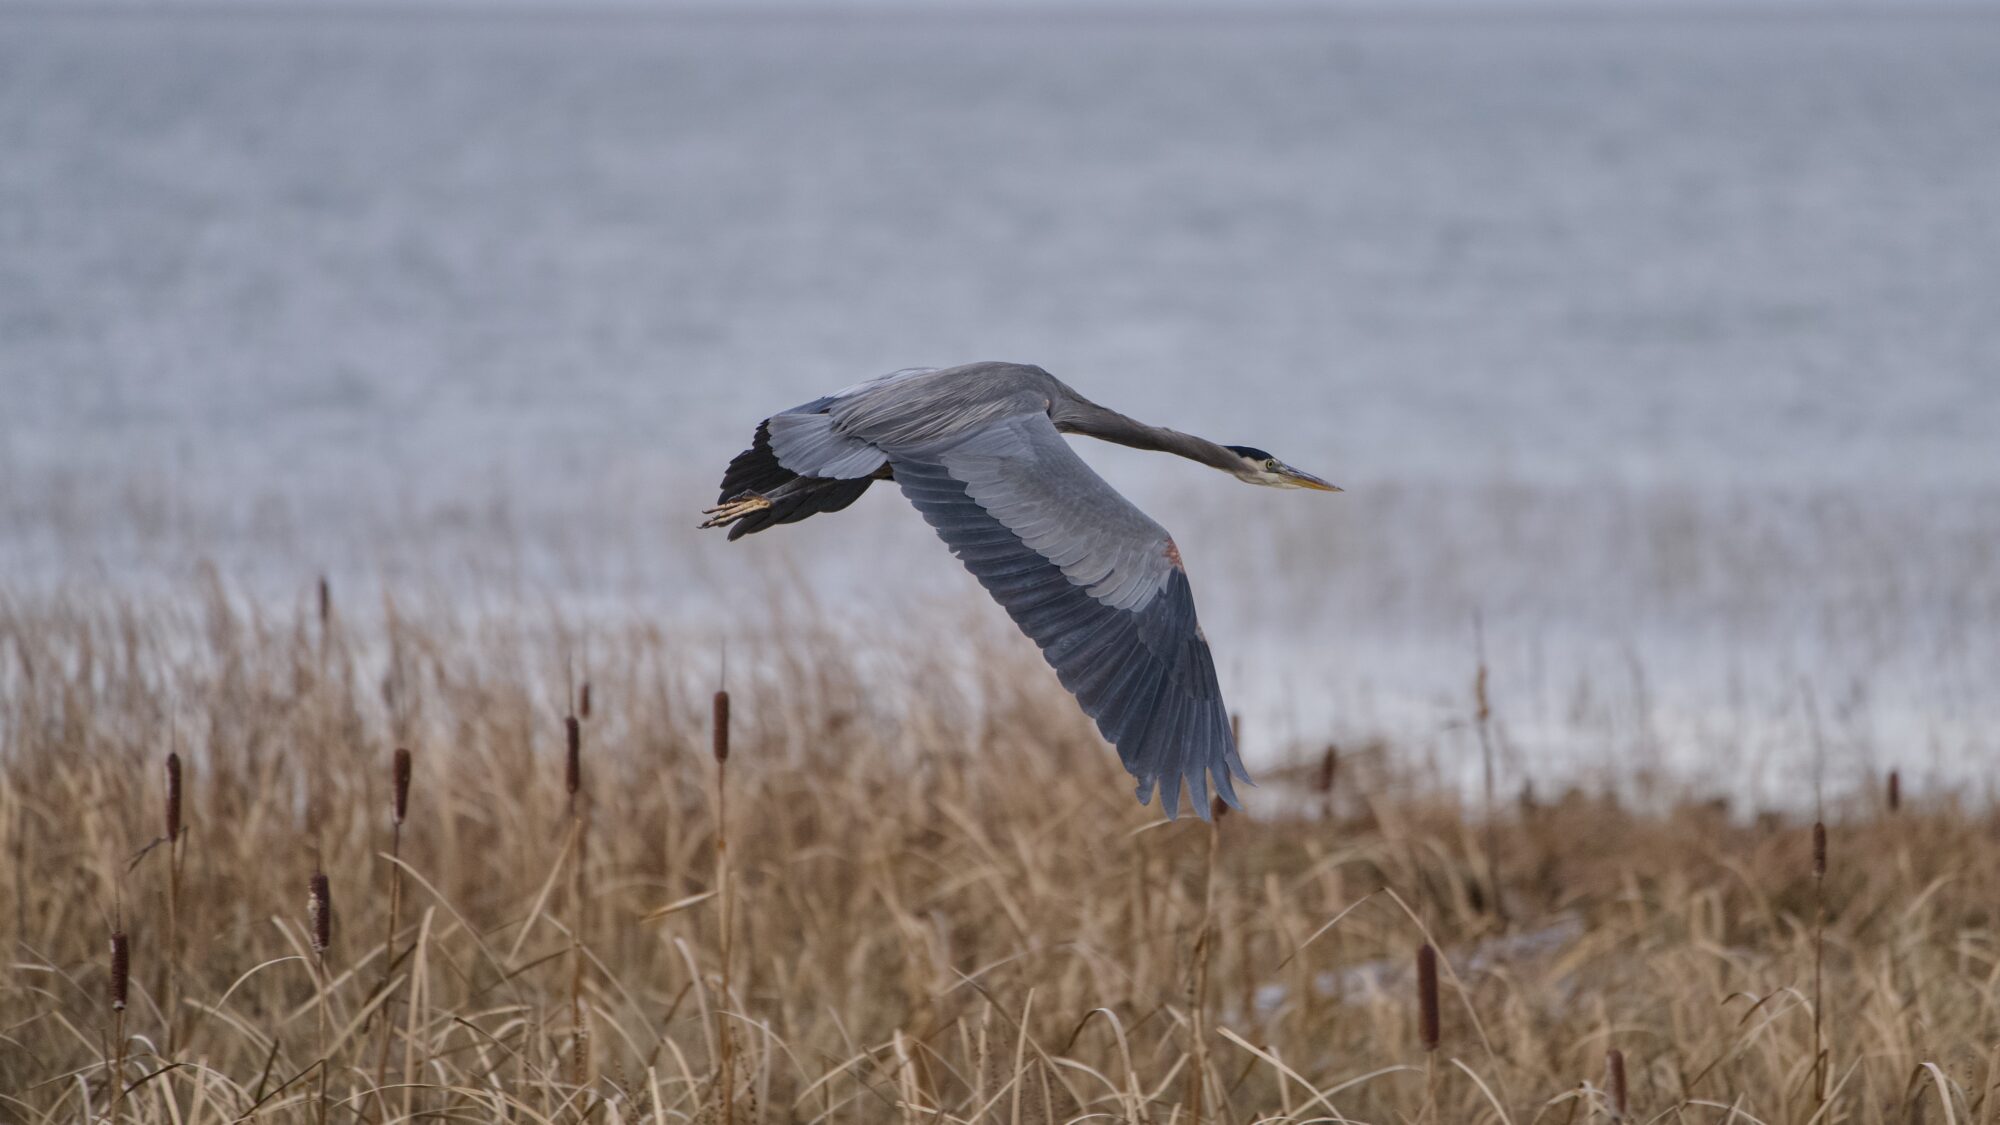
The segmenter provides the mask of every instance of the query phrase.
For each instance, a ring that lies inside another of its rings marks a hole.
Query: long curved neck
[[[1242,467],[1242,459],[1228,448],[1208,440],[1163,427],[1150,426],[1083,399],[1079,398],[1058,405],[1051,413],[1059,430],[1088,436],[1134,448],[1172,453],[1233,474]]]

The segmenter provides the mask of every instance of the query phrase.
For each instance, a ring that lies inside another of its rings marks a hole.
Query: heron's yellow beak
[[[1335,492],[1345,491],[1342,488],[1311,474],[1296,469],[1285,465],[1282,470],[1282,474],[1288,484],[1296,487],[1320,491]]]

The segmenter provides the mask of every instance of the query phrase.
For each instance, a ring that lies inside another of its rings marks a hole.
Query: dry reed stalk
[[[415,1105],[417,1093],[415,1078],[420,1068],[429,1062],[428,1052],[420,1062],[419,1055],[419,1034],[425,1003],[431,999],[430,982],[426,952],[431,933],[431,911],[426,911],[418,918],[410,954],[410,971],[400,1078],[402,1089],[401,1120],[408,1121],[416,1120]]]
[[[1435,948],[1429,943],[1423,943],[1418,949],[1416,957],[1420,1039],[1423,1049],[1428,1053],[1436,1053],[1441,1043],[1441,1021],[1437,956]]]
[[[1220,825],[1229,808],[1219,796],[1212,799],[1206,837],[1202,918],[1194,951],[1194,969],[1192,977],[1191,1026],[1191,1061],[1187,1084],[1186,1100],[1191,1104],[1193,1125],[1201,1125],[1205,1115],[1208,1072],[1207,1015],[1210,969],[1214,929],[1215,874],[1219,849]]]
[[[182,777],[181,760],[177,752],[170,752],[166,760],[165,835],[170,846],[179,839],[182,826]]]
[[[1502,893],[1497,837],[1496,772],[1495,753],[1491,729],[1492,710],[1488,690],[1488,669],[1484,649],[1482,619],[1476,615],[1474,619],[1477,666],[1474,684],[1475,708],[1475,723],[1482,755],[1484,808],[1485,821],[1482,846],[1485,856],[1490,908],[1494,917],[1504,924],[1507,919]]]
[[[715,860],[719,910],[720,993],[716,1011],[717,1028],[718,1076],[723,1124],[734,1125],[734,1097],[733,1046],[727,1010],[731,1000],[731,964],[733,953],[733,900],[727,849],[727,763],[730,751],[730,698],[727,690],[718,690],[713,697],[712,728],[712,751],[716,766]]]
[[[329,879],[323,871],[315,870],[309,880],[308,912],[309,918],[309,938],[314,957],[312,965],[315,985],[319,1046],[316,1121],[324,1125],[328,1116],[328,1049],[329,1043],[327,1002],[329,989],[325,960],[331,943],[332,909]]]
[[[399,927],[403,889],[400,856],[400,840],[407,813],[413,762],[411,752],[406,748],[397,748],[392,755],[392,833],[390,853],[390,903],[382,954],[383,966],[379,990],[381,998],[377,1015],[380,1025],[375,1082],[378,1094],[385,1080],[389,1048],[393,1028],[392,999],[395,937]]]
[[[1336,816],[1334,787],[1339,775],[1340,753],[1337,744],[1329,743],[1324,750],[1317,779],[1317,786],[1321,795],[1323,819],[1331,826]],[[1345,898],[1345,881],[1339,866],[1333,866],[1326,875],[1328,901],[1337,907]],[[1336,1002],[1344,1002],[1345,992],[1344,975],[1335,974],[1333,993]],[[1340,934],[1329,934],[1330,951],[1328,959],[1339,964]],[[1315,1003],[1317,991],[1307,987],[1302,998],[1302,1006],[1309,1011]],[[1300,958],[1302,979],[1311,983],[1311,972]]]
[[[310,942],[316,958],[323,961],[331,942],[332,910],[329,878],[323,871],[315,871],[309,881],[309,900]]]
[[[1627,1118],[1629,1111],[1628,1086],[1625,1059],[1621,1051],[1615,1047],[1607,1051],[1608,1083],[1614,1120],[1622,1121]]]
[[[117,1122],[121,1110],[126,1043],[125,1036],[125,1014],[129,1003],[130,949],[128,937],[120,924],[110,935],[109,1000],[112,1011],[112,1034],[111,1067],[107,1083],[110,1100],[109,1118]]]
[[[567,797],[569,816],[576,817],[578,795],[581,785],[581,749],[580,724],[576,715],[569,715],[564,720],[566,745],[565,768],[565,789]]]
[[[129,981],[130,953],[128,936],[121,928],[113,932],[110,939],[111,956],[108,994],[111,1007],[115,1013],[123,1013],[127,1008],[129,1000]]]
[[[1423,1119],[1435,1121],[1437,1116],[1437,1078],[1436,1055],[1441,1042],[1441,1022],[1437,954],[1433,945],[1427,942],[1420,945],[1416,955],[1416,977],[1418,1000],[1420,1041],[1426,1056],[1426,1092]]]
[[[331,653],[331,621],[333,609],[330,582],[324,574],[317,579],[317,612],[319,628],[317,638],[317,660],[319,677],[324,680],[328,673],[328,664]],[[315,773],[313,799],[317,800],[317,773]],[[312,823],[319,823],[315,815]]]
[[[570,860],[571,889],[570,946],[569,1014],[572,1031],[570,1079],[579,1092],[589,1076],[588,1037],[581,998],[585,968],[582,944],[586,892],[585,875],[585,854],[586,838],[584,807],[587,796],[582,788],[581,723],[574,713],[565,718],[566,755],[565,760],[565,779],[571,835]]]
[[[1823,958],[1826,911],[1824,883],[1827,867],[1827,830],[1823,821],[1817,819],[1812,826],[1812,867],[1815,895],[1815,917],[1813,939],[1813,1095],[1816,1114],[1823,1109],[1826,1097],[1827,1055],[1823,1035]]]
[[[183,791],[182,762],[177,752],[170,752],[165,763],[166,782],[164,820],[168,874],[165,1007],[167,1052],[169,1060],[175,1055],[177,1043],[179,972],[179,925],[181,886],[181,852],[180,843],[183,827]]]
[[[1128,862],[1130,900],[1128,909],[1132,932],[1145,932],[1150,928],[1152,915],[1151,877],[1152,855],[1148,847],[1149,838],[1134,835],[1129,841],[1130,856]],[[1147,945],[1139,942],[1133,950],[1132,970],[1126,978],[1128,1004],[1137,1007],[1150,993],[1152,959]]]

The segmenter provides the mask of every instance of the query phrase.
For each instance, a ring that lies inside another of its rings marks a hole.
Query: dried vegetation
[[[1167,823],[1133,802],[1124,776],[1047,674],[1017,649],[976,653],[969,641],[862,666],[816,627],[733,637],[730,699],[715,699],[715,643],[635,625],[576,627],[521,611],[477,620],[306,597],[296,612],[246,606],[215,591],[168,611],[49,596],[0,603],[0,916],[0,1119],[19,1121],[1026,1122],[1988,1121],[2000,1117],[2000,819],[1991,807],[1889,788],[1828,803],[1824,822],[1657,792],[1585,793],[1469,800],[1383,744],[1307,751],[1264,771],[1245,813]]]

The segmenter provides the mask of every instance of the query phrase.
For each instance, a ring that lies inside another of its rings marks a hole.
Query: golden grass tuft
[[[1649,1120],[1797,1122],[1903,1118],[1992,1120],[2000,1071],[2000,817],[1992,807],[1903,792],[1892,817],[1873,788],[1825,811],[1840,857],[1830,867],[1791,815],[1740,816],[1708,800],[1593,795],[1541,776],[1542,798],[1503,808],[1464,799],[1388,746],[1320,754],[1264,769],[1241,814],[1168,823],[1131,801],[1131,784],[1031,652],[948,643],[864,663],[817,624],[748,628],[731,640],[733,706],[710,695],[717,641],[653,627],[408,612],[368,622],[347,602],[335,628],[329,594],[292,617],[219,594],[157,610],[65,599],[0,600],[0,843],[26,876],[0,881],[0,1120],[121,1121],[1061,1122],[1586,1121],[1644,1108]],[[595,697],[587,778],[551,725],[574,633],[589,631]],[[179,838],[149,851],[159,754],[170,743],[187,759]],[[1495,871],[1505,875],[1505,916],[1477,901]],[[377,689],[395,653],[394,705]]]

